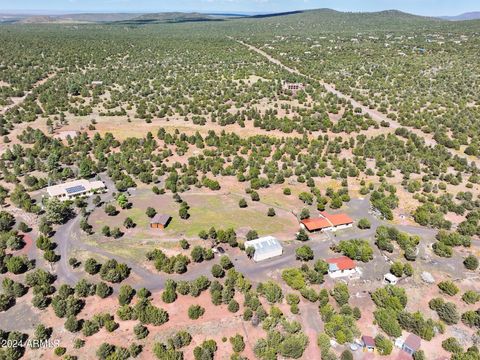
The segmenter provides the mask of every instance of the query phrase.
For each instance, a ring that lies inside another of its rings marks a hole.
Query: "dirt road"
[[[284,64],[279,60],[273,57],[266,52],[252,45],[230,37],[229,38],[245,46],[249,49],[261,55],[270,61],[270,62],[279,66],[290,73],[298,75],[313,81],[319,82],[327,91],[333,93],[338,97],[346,100],[352,104],[352,106],[360,108],[364,114],[369,114],[372,119],[378,122],[387,122],[391,125],[389,127],[393,132],[396,128],[403,127],[400,123],[387,117],[386,115],[374,109],[371,109],[357,101],[350,96],[341,92],[335,88],[335,85],[327,83],[319,79],[316,79]],[[433,139],[433,135],[425,133],[418,129],[412,128],[407,128],[412,132],[424,139],[426,145],[431,146],[436,146],[437,142]],[[480,159],[476,159],[468,156],[461,152],[454,149],[445,148],[454,156],[458,156],[465,159],[470,162],[474,162],[480,169]]]
[[[31,95],[34,90],[35,89],[45,83],[49,80],[56,76],[56,72],[52,73],[51,72],[48,76],[43,79],[40,80],[33,85],[31,89],[24,94],[24,96],[20,97],[14,97],[9,99],[12,101],[12,104],[7,105],[0,110],[0,115],[2,115],[18,105],[19,105],[24,102],[29,95]]]

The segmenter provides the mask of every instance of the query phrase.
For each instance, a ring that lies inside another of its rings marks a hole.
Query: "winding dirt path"
[[[264,57],[272,63],[279,66],[290,73],[295,74],[319,83],[329,92],[333,93],[338,97],[346,100],[356,107],[360,108],[364,114],[369,114],[372,119],[378,122],[384,121],[389,123],[390,125],[389,129],[394,130],[400,127],[405,127],[398,122],[389,118],[384,114],[374,109],[370,109],[369,107],[362,104],[350,96],[343,93],[336,89],[335,85],[327,83],[322,80],[314,78],[286,65],[266,52],[252,45],[240,40],[229,37],[228,38],[242,45]],[[433,135],[425,133],[418,129],[408,127],[409,131],[424,139],[426,145],[431,146],[436,146],[437,142],[433,139]],[[457,156],[461,158],[465,158],[468,162],[473,162],[480,169],[480,159],[474,158],[454,149],[445,148],[450,152],[452,156]]]
[[[42,85],[48,81],[49,80],[56,76],[57,72],[54,72],[49,74],[44,78],[36,82],[29,91],[28,91],[21,97],[13,97],[9,99],[12,101],[12,104],[7,105],[0,110],[0,115],[4,114],[13,108],[23,103],[29,95],[31,95],[36,88]]]

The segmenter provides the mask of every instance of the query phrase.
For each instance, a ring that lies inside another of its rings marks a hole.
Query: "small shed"
[[[373,337],[365,335],[363,335],[362,338],[362,344],[364,351],[366,351],[373,352],[375,349],[375,341]]]
[[[413,356],[420,348],[421,346],[421,338],[418,336],[414,334],[409,334],[404,343],[402,349],[408,354]]]
[[[171,216],[163,214],[157,214],[151,219],[150,224],[150,228],[158,228],[162,229],[166,228],[171,220]]]

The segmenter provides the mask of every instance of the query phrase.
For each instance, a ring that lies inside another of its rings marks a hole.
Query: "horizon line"
[[[442,17],[453,17],[470,13],[480,12],[480,10],[473,10],[460,13],[445,15],[423,15],[393,8],[371,11],[339,10],[332,8],[310,8],[306,9],[301,9],[285,11],[260,12],[232,11],[213,11],[187,10],[164,10],[124,11],[120,10],[116,11],[92,10],[71,10],[67,11],[61,10],[19,10],[0,10],[0,15],[28,15],[33,16],[37,15],[50,16],[89,14],[143,14],[166,13],[197,13],[207,15],[232,15],[249,16],[258,15],[277,14],[295,12],[301,12],[315,10],[331,10],[343,13],[375,13],[387,11],[397,11],[413,15],[427,17],[433,17],[437,18]]]

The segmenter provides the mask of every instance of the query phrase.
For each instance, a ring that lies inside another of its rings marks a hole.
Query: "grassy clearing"
[[[183,220],[175,216],[167,229],[168,234],[180,236],[195,237],[202,230],[207,230],[213,226],[219,229],[225,229],[231,227],[235,229],[244,228],[256,229],[259,234],[273,234],[283,232],[289,228],[289,222],[279,216],[271,217],[267,217],[267,207],[262,204],[249,202],[249,207],[242,209],[238,207],[239,196],[232,195],[226,196],[209,196],[185,195],[184,197],[191,206],[190,212],[191,216],[188,220]]]
[[[137,239],[129,237],[124,237],[117,239],[113,239],[109,241],[105,242],[96,241],[93,237],[84,242],[104,250],[110,253],[140,262],[145,260],[146,253],[156,248],[161,247],[158,241],[151,240],[147,240],[139,242]]]

